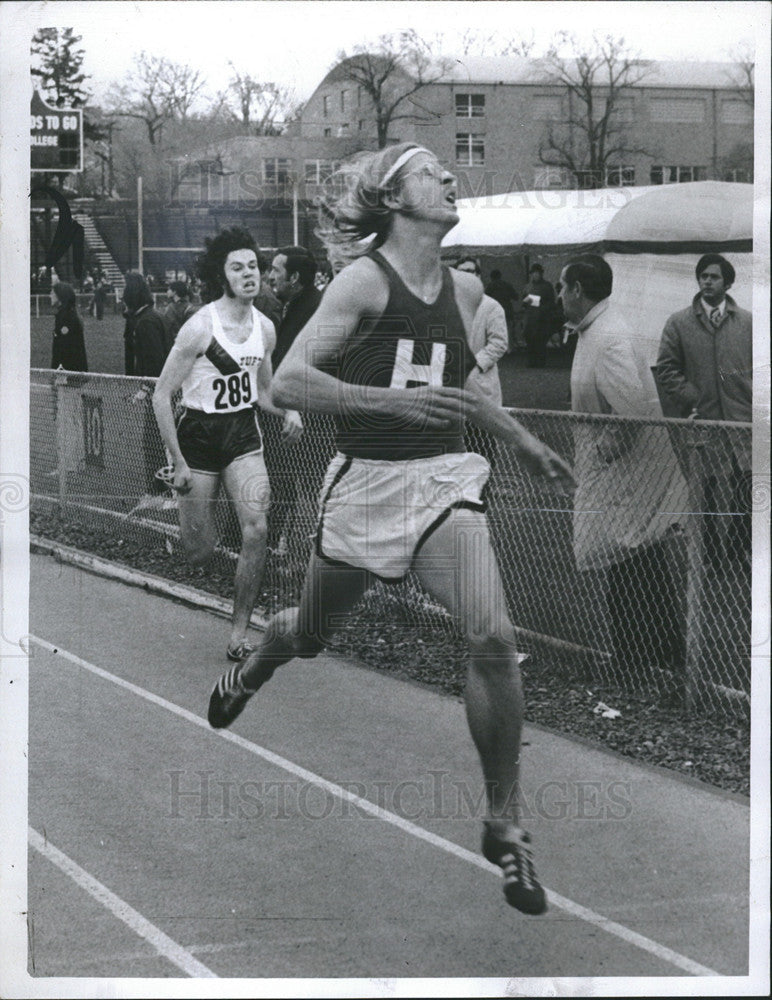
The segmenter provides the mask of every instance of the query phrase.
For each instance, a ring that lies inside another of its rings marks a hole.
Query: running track
[[[504,904],[497,873],[478,854],[480,774],[460,701],[326,657],[284,667],[229,731],[215,733],[204,722],[209,690],[222,669],[226,624],[221,619],[38,555],[31,557],[29,971],[33,976],[307,978],[491,977],[504,981],[534,977],[742,976],[748,973],[748,808],[745,802],[534,728],[525,732],[523,787],[540,875],[549,889],[551,908],[543,918],[526,918]]]

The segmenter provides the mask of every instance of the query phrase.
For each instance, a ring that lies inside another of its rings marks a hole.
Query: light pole
[[[140,273],[144,273],[143,264],[143,203],[142,176],[137,176],[137,227],[138,249],[138,267]]]

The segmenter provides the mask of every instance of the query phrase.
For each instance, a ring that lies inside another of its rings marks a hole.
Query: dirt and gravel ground
[[[687,714],[675,699],[643,693],[631,693],[593,679],[585,667],[541,648],[524,646],[528,656],[522,667],[528,718],[533,723],[584,738],[623,755],[671,769],[729,791],[749,795],[750,729],[748,717],[718,710],[710,716]],[[393,673],[458,697],[463,691],[466,661],[463,644],[442,619],[418,615],[412,602],[380,596],[376,606],[367,599],[336,641],[336,652],[354,656],[374,670]],[[49,510],[32,511],[30,532],[111,561],[230,599],[232,592],[232,571],[227,565],[220,571],[193,570],[161,541],[147,548],[129,535],[92,526],[66,524]],[[296,576],[287,577],[279,561],[270,558],[259,606],[269,613],[286,602]],[[597,710],[599,702],[620,714],[610,719]]]

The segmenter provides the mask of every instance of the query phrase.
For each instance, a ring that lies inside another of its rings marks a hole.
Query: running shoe
[[[256,691],[247,689],[243,685],[240,678],[243,663],[238,663],[220,677],[211,694],[208,711],[208,721],[211,727],[217,729],[224,728],[230,725],[242,711],[248,701]]]
[[[504,881],[503,887],[505,898],[510,905],[527,914],[537,915],[546,911],[547,907],[546,896],[536,874],[531,854],[529,833],[522,831],[511,840],[502,840],[485,824],[482,842],[482,853],[489,862],[501,867]]]
[[[228,646],[226,649],[226,658],[232,662],[240,663],[248,656],[260,647],[243,639],[242,641],[235,646]]]

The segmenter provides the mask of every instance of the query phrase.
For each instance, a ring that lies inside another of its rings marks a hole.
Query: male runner
[[[318,534],[299,607],[281,612],[271,620],[261,648],[220,679],[210,698],[209,721],[214,728],[228,726],[275,669],[295,657],[314,657],[326,643],[342,615],[353,607],[375,576],[398,580],[412,567],[429,594],[455,616],[468,639],[470,659],[466,696],[467,718],[484,770],[488,808],[483,837],[483,855],[503,869],[506,901],[526,913],[540,914],[547,906],[532,863],[528,836],[517,824],[518,773],[523,705],[514,635],[480,497],[490,470],[484,457],[464,451],[465,416],[512,447],[527,467],[558,485],[572,485],[570,468],[504,411],[464,384],[476,361],[467,341],[483,291],[478,277],[440,266],[440,241],[457,222],[455,179],[429,151],[413,144],[402,144],[360,157],[342,196],[327,207],[326,240],[353,255],[361,255],[332,280],[312,321],[303,329],[283,361],[273,392],[283,405],[335,415],[338,424],[337,453],[329,467],[321,495]]]
[[[252,306],[260,285],[256,245],[249,232],[235,226],[206,241],[206,249],[198,261],[198,271],[207,288],[209,302],[182,326],[158,380],[152,403],[161,435],[171,457],[174,471],[172,485],[178,494],[181,538],[188,559],[196,566],[204,565],[212,555],[217,539],[213,511],[221,480],[236,510],[243,537],[235,574],[233,616],[226,656],[238,662],[255,649],[245,638],[262,577],[266,547],[266,513],[270,497],[255,406],[284,418],[285,412],[271,405],[271,352],[275,343],[274,325]],[[175,425],[171,397],[182,388],[182,413]],[[301,432],[293,421],[285,427],[288,438]]]

